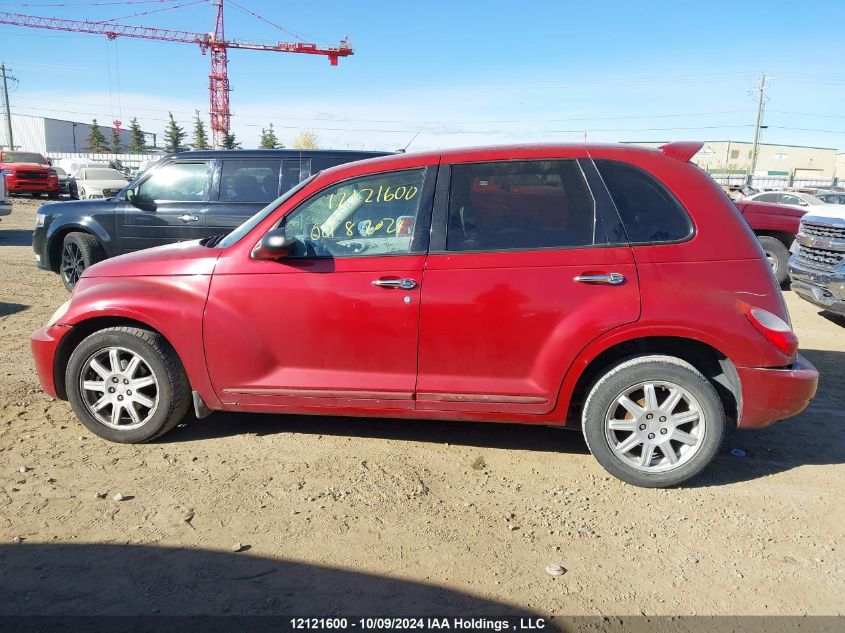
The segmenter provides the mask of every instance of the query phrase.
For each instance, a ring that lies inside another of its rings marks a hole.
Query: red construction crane
[[[0,23],[27,27],[105,35],[110,40],[122,37],[156,40],[198,45],[203,55],[210,50],[211,70],[209,77],[210,107],[210,120],[214,147],[219,149],[230,129],[229,84],[227,69],[227,50],[231,48],[276,52],[309,54],[327,56],[332,66],[337,65],[339,58],[354,54],[347,38],[343,38],[338,47],[321,47],[312,43],[297,42],[259,43],[226,40],[224,34],[224,0],[211,0],[217,11],[214,33],[198,33],[159,28],[144,27],[120,24],[108,21],[96,22],[65,19],[0,12]]]

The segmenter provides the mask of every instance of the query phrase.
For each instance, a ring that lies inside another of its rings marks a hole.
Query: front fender
[[[211,409],[219,408],[219,402],[211,386],[206,366],[202,335],[203,312],[207,298],[211,275],[172,275],[105,278],[82,278],[76,286],[68,310],[59,320],[59,324],[78,327],[93,319],[108,319],[129,320],[141,323],[157,331],[167,339],[178,354],[193,389],[197,390]]]
[[[45,215],[45,221],[44,225],[45,233],[42,257],[46,265],[55,270],[59,262],[52,261],[52,255],[60,251],[60,244],[66,234],[75,231],[87,232],[95,236],[104,248],[107,257],[113,257],[117,254],[117,246],[114,239],[114,211],[88,214],[62,210],[61,205],[65,203],[55,205],[46,205],[38,212]]]

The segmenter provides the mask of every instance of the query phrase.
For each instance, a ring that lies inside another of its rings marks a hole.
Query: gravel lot
[[[56,275],[36,270],[30,244],[37,201],[15,199],[13,214],[0,222],[0,592],[0,614],[283,613],[504,613],[520,610],[544,615],[729,614],[842,614],[845,603],[844,518],[842,484],[845,479],[845,320],[825,315],[787,291],[786,297],[805,355],[822,371],[819,394],[805,414],[763,431],[737,433],[705,476],[686,488],[665,491],[637,489],[612,479],[592,460],[579,433],[505,425],[220,414],[185,424],[153,444],[127,447],[98,440],[76,421],[69,405],[41,394],[29,350],[29,337],[67,297]],[[560,564],[567,572],[555,578],[544,571],[548,564]]]

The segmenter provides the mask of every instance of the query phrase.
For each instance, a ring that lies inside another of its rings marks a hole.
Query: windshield
[[[48,164],[45,158],[40,154],[31,152],[24,152],[11,151],[2,153],[2,161],[8,163],[33,163],[45,165]]]
[[[823,201],[815,196],[808,194],[804,194],[803,197],[805,201],[809,204],[814,205],[818,205],[825,204]]]
[[[85,173],[85,179],[92,180],[123,180],[124,178],[123,174],[113,169],[87,169]]]
[[[270,203],[231,232],[218,244],[219,247],[226,248],[236,243],[260,223],[281,204],[301,190],[315,178],[315,174],[292,188]]]

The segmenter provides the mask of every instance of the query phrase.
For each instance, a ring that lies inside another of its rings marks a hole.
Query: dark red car
[[[758,238],[778,283],[782,284],[788,277],[788,261],[791,247],[799,230],[800,221],[807,211],[785,205],[752,201],[743,201],[735,203]]]
[[[119,443],[148,441],[175,427],[192,404],[199,418],[215,410],[508,422],[581,427],[596,459],[615,476],[640,486],[672,486],[700,472],[716,455],[727,427],[758,428],[801,412],[815,393],[818,374],[799,354],[784,302],[757,240],[731,201],[707,175],[687,161],[701,144],[676,142],[658,150],[598,145],[497,147],[390,156],[331,168],[300,184],[226,236],[160,247],[115,258],[86,269],[71,298],[31,340],[42,386],[49,394],[68,399],[82,422],[96,434]]]
[[[6,190],[8,194],[17,194],[26,193],[36,197],[45,194],[52,199],[59,198],[59,183],[57,171],[51,167],[47,159],[41,154],[34,152],[0,150],[0,169],[4,174]]]

